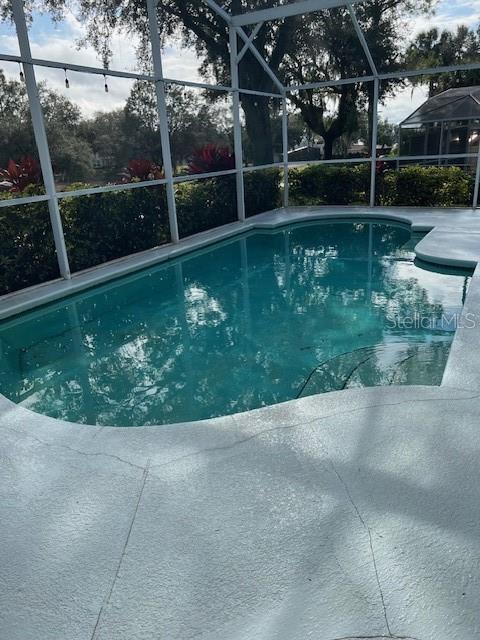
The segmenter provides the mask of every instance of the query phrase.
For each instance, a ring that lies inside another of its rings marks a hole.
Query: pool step
[[[362,348],[335,356],[315,367],[306,378],[299,390],[297,397],[303,397],[315,394],[355,387],[364,387],[400,384],[405,385],[424,384],[427,379],[431,385],[440,384],[452,340],[448,338],[427,342],[394,342]]]

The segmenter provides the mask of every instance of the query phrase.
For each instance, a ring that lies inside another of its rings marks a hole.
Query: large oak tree
[[[255,40],[255,45],[272,70],[283,82],[292,84],[368,75],[371,71],[346,9],[332,9],[263,24]],[[162,38],[177,38],[184,45],[194,47],[198,53],[200,70],[205,77],[212,76],[220,83],[228,84],[230,59],[228,47],[228,28],[224,21],[201,0],[162,0],[158,5],[158,23]],[[293,101],[309,127],[325,138],[327,156],[332,155],[334,142],[344,133],[355,129],[358,110],[365,108],[371,113],[373,106],[373,87],[371,82],[337,86],[321,92],[313,89],[294,94]],[[398,69],[402,55],[406,20],[415,14],[428,12],[436,0],[367,0],[356,5],[358,17],[374,59],[382,71]],[[142,55],[148,57],[148,23],[145,0],[78,0],[76,6],[87,29],[86,38],[101,54],[106,65],[111,55],[110,38],[114,27],[121,27],[140,36],[143,43]],[[272,160],[271,114],[279,105],[243,92],[241,99],[247,134],[252,142],[255,163],[268,165]],[[241,87],[275,93],[276,87],[251,53],[246,52],[239,69]],[[279,0],[228,0],[223,5],[231,14],[274,6]],[[60,19],[68,4],[68,0],[31,0],[30,7],[43,9]],[[381,99],[392,91],[392,83],[383,82],[380,93]],[[8,11],[8,0],[0,0],[0,7]]]

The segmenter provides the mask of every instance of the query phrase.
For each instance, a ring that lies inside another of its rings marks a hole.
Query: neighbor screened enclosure
[[[282,206],[297,205],[414,205],[478,207],[480,172],[480,120],[471,118],[465,131],[467,144],[456,148],[454,133],[463,126],[443,119],[442,130],[453,131],[449,145],[423,143],[398,145],[399,127],[382,118],[382,111],[395,102],[395,87],[402,86],[403,95],[411,87],[439,86],[454,74],[464,74],[461,86],[475,85],[480,64],[480,49],[473,47],[467,62],[430,66],[413,62],[403,66],[384,59],[381,46],[369,46],[364,27],[368,22],[367,2],[331,0],[262,1],[252,10],[252,2],[199,0],[191,5],[208,27],[203,36],[209,47],[198,76],[186,62],[205,51],[195,40],[201,37],[196,22],[162,29],[166,11],[154,0],[147,0],[139,10],[139,34],[136,40],[128,28],[112,34],[118,45],[114,55],[96,66],[91,52],[69,44],[70,32],[62,39],[55,22],[47,23],[44,14],[26,11],[22,0],[11,0],[3,14],[0,32],[0,128],[2,136],[0,210],[0,295],[60,277],[68,280],[73,273],[169,243]],[[315,37],[313,15],[324,27],[322,46],[329,47],[329,22],[346,34],[333,69],[326,53],[319,50],[306,65]],[[411,197],[412,165],[428,172],[428,189],[421,188],[417,201]],[[268,36],[281,24],[294,49],[286,56]],[[438,123],[430,111],[428,122],[430,141],[436,135]],[[142,49],[141,63],[132,63],[135,46]],[[171,43],[177,38],[182,55],[173,56]],[[93,92],[101,92],[102,104],[88,102]],[[304,34],[287,27],[305,20]],[[74,34],[83,42],[92,37],[91,24],[87,33]],[[333,135],[334,123],[344,122],[342,134]],[[330,127],[314,125],[319,112]],[[413,114],[426,99],[427,93],[411,109]]]

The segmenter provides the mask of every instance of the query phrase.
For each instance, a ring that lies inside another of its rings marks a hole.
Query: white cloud
[[[428,98],[428,88],[424,85],[413,88],[408,86],[401,90],[393,97],[387,99],[385,105],[379,105],[379,115],[382,119],[386,119],[393,124],[398,124],[411,114],[415,110]]]
[[[5,29],[3,24],[0,33],[0,52],[7,54],[14,55],[19,55],[19,50],[17,37],[15,31],[10,29]]]
[[[457,26],[463,24],[471,27],[475,27],[479,24],[480,14],[480,7],[477,0],[441,0],[436,4],[434,15],[430,16],[420,15],[411,19],[409,23],[409,38],[413,37],[422,31],[428,30],[432,28],[437,28],[440,30],[455,30]]]
[[[104,87],[105,82],[103,76],[68,71],[69,89],[65,85],[65,74],[63,70],[40,67],[35,67],[37,82],[45,81],[48,87],[67,97],[79,108],[85,117],[89,117],[98,111],[109,111],[123,107],[132,87],[133,80],[107,77],[107,82],[109,90],[106,94]]]
[[[171,79],[198,82],[202,82],[203,80],[198,72],[199,62],[198,56],[194,50],[185,48],[179,48],[172,43],[167,43],[163,52],[163,72],[165,77]]]
[[[80,50],[77,42],[85,36],[85,29],[83,25],[76,17],[73,12],[69,10],[61,22],[55,23],[45,15],[35,13],[29,30],[32,54],[34,58],[46,59],[90,66],[103,67],[102,60],[92,46],[82,46]],[[138,44],[138,38],[118,30],[112,34],[111,43],[113,54],[110,66],[113,69],[128,71],[138,71],[138,62],[136,56],[136,48]]]

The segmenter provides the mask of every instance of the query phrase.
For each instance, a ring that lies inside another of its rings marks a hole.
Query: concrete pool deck
[[[185,640],[323,640],[393,638],[424,640],[473,640],[480,636],[480,271],[477,266],[468,291],[463,315],[472,314],[475,323],[458,327],[441,387],[412,386],[354,389],[313,396],[233,416],[180,425],[136,428],[79,426],[32,413],[0,396],[1,467],[0,502],[0,638],[7,640]],[[421,258],[443,264],[474,267],[480,258],[480,214],[471,210],[360,210],[282,209],[248,220],[247,227],[270,227],[297,220],[355,216],[393,219],[411,223],[414,230],[432,230],[415,248]],[[202,242],[227,236],[225,228],[203,235]]]

